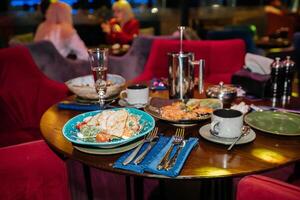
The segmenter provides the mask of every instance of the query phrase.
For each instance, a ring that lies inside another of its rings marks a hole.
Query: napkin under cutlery
[[[137,165],[132,162],[127,165],[122,164],[125,159],[130,155],[133,150],[129,151],[124,154],[114,163],[113,167],[127,170],[139,173],[149,172],[163,175],[171,177],[175,177],[178,176],[188,156],[191,151],[198,143],[198,138],[189,138],[186,142],[185,146],[182,149],[179,154],[176,162],[174,166],[168,171],[163,169],[158,171],[157,166],[161,159],[171,145],[174,138],[170,137],[160,136],[159,139],[155,145],[146,156],[141,163]],[[141,147],[140,154],[145,149],[146,149],[149,144],[148,142]],[[173,150],[170,156],[171,157],[174,155],[178,146],[176,146]]]
[[[72,101],[63,101],[58,103],[58,108],[61,109],[69,110],[84,111],[89,111],[100,110],[100,108],[99,104],[85,104],[79,103]],[[116,106],[106,105],[105,104],[104,109],[108,108],[112,108]]]

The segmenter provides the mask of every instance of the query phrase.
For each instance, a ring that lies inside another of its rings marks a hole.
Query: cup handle
[[[127,92],[128,91],[124,90],[122,91],[121,91],[119,96],[120,96],[121,99],[126,99],[127,97]]]
[[[218,135],[219,133],[219,126],[220,122],[218,121],[216,122],[212,122],[211,125],[211,130],[214,135]]]

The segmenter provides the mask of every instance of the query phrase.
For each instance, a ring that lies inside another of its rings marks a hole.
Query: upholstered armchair
[[[172,35],[160,36],[145,36],[141,35],[137,37],[136,37],[133,42],[129,50],[125,55],[121,56],[114,56],[110,55],[109,58],[109,72],[114,74],[118,74],[122,76],[127,80],[131,80],[143,72],[145,64],[148,58],[151,49],[152,43],[154,39],[162,38],[169,39],[176,39],[179,37],[170,36]]]
[[[38,42],[35,42],[27,44],[26,45],[30,52],[34,61],[40,70],[49,78],[56,81],[60,82],[64,82],[73,78],[90,74],[91,73],[88,61],[80,60],[75,60],[69,59],[64,57],[60,54],[52,43],[48,41],[42,41]]]
[[[34,141],[0,148],[0,175],[1,179],[0,184],[1,184],[0,191],[0,199],[19,199],[30,200],[34,199],[53,200],[66,200],[71,199],[69,189],[67,169],[64,161],[62,160],[55,154],[52,151],[43,140]]]
[[[206,40],[198,41],[183,41],[183,50],[187,52],[195,52],[195,59],[205,59],[206,64],[205,67],[205,81],[211,83],[219,83],[221,80],[225,83],[230,83],[232,75],[243,67],[244,63],[245,49],[245,45],[242,39],[237,39],[233,40],[213,41]],[[142,74],[134,78],[132,82],[141,82],[150,80],[154,78],[168,77],[168,60],[167,53],[172,52],[179,52],[179,40],[175,40],[155,39],[152,45],[151,52],[148,59]],[[197,73],[197,66],[195,70]]]
[[[239,29],[231,30],[228,28],[224,30],[212,31],[208,31],[206,40],[207,39],[210,40],[218,40],[237,39],[243,39],[245,43],[246,47],[246,51],[252,53],[257,54],[261,54],[263,53],[262,50],[258,49],[255,44],[252,33],[248,30],[244,29]]]
[[[0,114],[1,118],[0,123],[0,147],[36,140],[41,138],[39,127],[40,119],[43,113],[51,106],[66,97],[68,93],[68,89],[65,84],[54,81],[46,77],[39,69],[32,58],[30,53],[26,47],[22,46],[7,48],[0,50]]]
[[[275,179],[259,175],[252,175],[242,178],[238,184],[236,200],[299,200],[300,196],[300,187],[283,182]]]

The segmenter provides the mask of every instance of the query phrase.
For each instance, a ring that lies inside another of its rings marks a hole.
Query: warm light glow
[[[213,8],[217,8],[220,7],[220,4],[213,4],[212,6]]]
[[[274,163],[278,164],[283,163],[287,161],[287,158],[285,157],[281,154],[277,152],[266,149],[258,148],[260,149],[256,149],[252,150],[251,154],[256,157],[262,160],[270,163]]]
[[[50,0],[51,3],[54,3],[58,1],[59,0]]]
[[[153,14],[158,12],[158,8],[155,7],[151,9],[151,13],[153,13]]]
[[[232,173],[228,170],[226,170],[221,168],[213,167],[202,167],[197,169],[196,168],[196,173],[202,176],[222,176],[231,174]]]

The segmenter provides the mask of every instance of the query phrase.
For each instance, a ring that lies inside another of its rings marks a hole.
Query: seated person
[[[40,24],[35,35],[34,41],[38,41],[45,40],[51,41],[62,56],[67,57],[71,55],[73,56],[75,55],[77,59],[88,60],[88,56],[87,49],[85,45],[78,35],[76,31],[73,26],[71,11],[71,7],[67,4],[62,2],[56,2],[50,4],[46,12],[45,21]]]
[[[278,15],[284,15],[284,11],[282,9],[282,4],[281,0],[268,0],[267,3],[267,4],[264,9],[266,13],[270,13]]]
[[[139,22],[135,18],[130,5],[126,0],[119,0],[114,3],[112,7],[114,15],[114,19],[113,17],[109,22],[101,24],[102,29],[106,34],[106,40],[108,44],[113,44],[117,43],[122,44],[130,44],[135,36],[137,36],[139,32]]]

